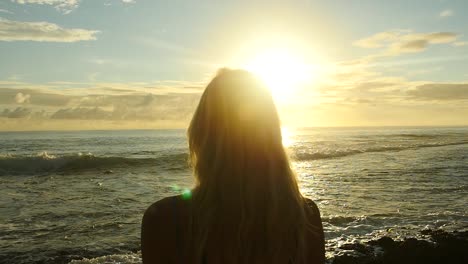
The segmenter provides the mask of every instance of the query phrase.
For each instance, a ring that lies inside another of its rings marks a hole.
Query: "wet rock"
[[[408,238],[401,241],[395,241],[389,237],[385,237],[362,244],[360,243],[341,245],[341,249],[357,252],[360,254],[354,254],[350,252],[335,257],[329,262],[335,264],[424,264],[448,263],[455,264],[464,264],[468,263],[468,232],[447,232],[440,230],[423,230],[422,234],[430,237],[430,241],[413,238]],[[376,247],[382,248],[383,252],[376,250]]]
[[[395,241],[392,238],[385,236],[381,238],[380,238],[377,240],[373,240],[367,243],[371,244],[369,245],[379,246],[383,248],[385,250],[393,249],[396,245]]]
[[[371,253],[372,249],[372,248],[365,244],[359,243],[353,243],[355,244],[347,243],[349,244],[344,244],[340,246],[341,249],[348,250],[353,250],[360,253],[364,254],[368,254]]]

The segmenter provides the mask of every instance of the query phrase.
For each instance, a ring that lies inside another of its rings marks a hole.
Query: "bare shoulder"
[[[307,234],[307,242],[309,249],[307,255],[308,263],[325,263],[325,241],[323,227],[318,206],[313,200],[304,197],[304,201],[307,208],[307,214],[310,222],[309,231]]]
[[[320,216],[320,212],[318,207],[316,203],[312,200],[308,198],[304,197],[305,205],[315,213],[319,214]]]
[[[164,198],[151,204],[146,210],[143,217],[143,224],[148,223],[154,224],[159,223],[164,223],[170,225],[174,223],[173,219],[185,216],[188,214],[190,201],[186,200],[181,195]]]
[[[142,219],[141,232],[141,243],[143,263],[171,263],[176,253],[177,225],[184,210],[184,202],[180,195],[162,199],[154,203],[147,208]]]
[[[322,224],[320,211],[316,203],[312,200],[304,197],[304,201],[306,208],[306,212],[310,222],[313,226],[317,227],[321,230],[323,229]]]
[[[145,212],[143,218],[143,224],[155,224],[159,223],[160,224],[171,225],[174,221],[171,220],[175,219],[173,218],[183,214],[185,210],[186,212],[187,202],[183,200],[180,195],[176,196],[167,197],[155,202],[148,207]]]
[[[145,218],[150,218],[150,219],[155,217],[167,214],[171,210],[173,210],[175,204],[178,203],[178,196],[174,196],[170,197],[167,197],[155,202],[148,207],[145,212],[144,215]]]

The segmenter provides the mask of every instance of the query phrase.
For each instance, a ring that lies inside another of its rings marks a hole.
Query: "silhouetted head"
[[[237,181],[233,177],[243,177],[247,170],[255,170],[256,177],[262,177],[270,162],[278,162],[278,159],[285,159],[282,143],[279,117],[270,92],[265,85],[249,72],[242,70],[221,69],[216,76],[207,86],[202,96],[189,128],[189,144],[197,179],[200,185],[217,182],[219,183]],[[271,156],[275,156],[272,161],[266,158]]]
[[[195,251],[199,262],[205,253],[220,256],[217,263],[257,263],[265,261],[272,263],[286,263],[291,260],[298,264],[304,251],[302,238],[307,224],[303,200],[282,143],[280,122],[276,108],[268,88],[252,74],[243,70],[222,69],[207,86],[201,98],[188,130],[189,145],[192,165],[197,184],[193,194],[193,203],[194,209],[193,220]],[[279,255],[288,256],[288,260],[278,258]]]

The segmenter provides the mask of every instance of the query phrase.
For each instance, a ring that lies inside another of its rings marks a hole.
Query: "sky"
[[[247,68],[261,58],[255,69],[262,72],[266,82],[276,84],[273,90],[283,125],[290,127],[343,126],[468,126],[468,15],[468,0],[358,1],[260,1],[96,0],[0,0],[0,130],[50,130],[184,128],[188,123],[205,86],[220,67]],[[299,80],[299,72],[306,78]]]

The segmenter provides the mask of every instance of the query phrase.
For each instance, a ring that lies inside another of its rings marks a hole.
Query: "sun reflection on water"
[[[292,140],[293,133],[290,128],[283,126],[281,128],[282,139],[282,143],[285,148],[287,148],[291,146],[294,142],[293,138]]]

